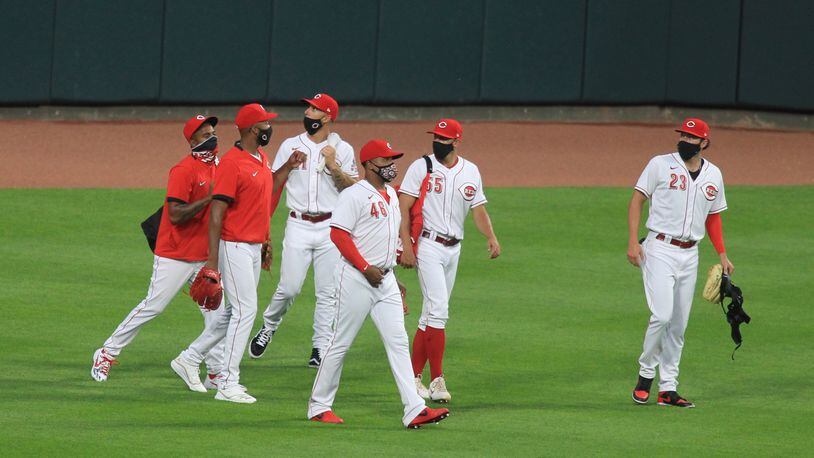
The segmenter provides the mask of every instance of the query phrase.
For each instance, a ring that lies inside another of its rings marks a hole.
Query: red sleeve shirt
[[[188,155],[170,170],[165,205],[160,224],[155,251],[156,255],[168,258],[190,262],[205,261],[208,256],[208,222],[209,210],[208,206],[183,224],[173,225],[170,220],[168,207],[171,201],[186,204],[194,202],[204,198],[209,194],[211,184],[216,168],[214,163],[207,164],[197,160]]]
[[[268,160],[265,154],[260,149],[260,159],[255,158],[249,153],[235,146],[223,157],[216,173],[212,198],[226,201],[229,205],[224,216],[221,239],[228,241],[250,243],[261,243],[267,239],[270,227],[273,179]]]

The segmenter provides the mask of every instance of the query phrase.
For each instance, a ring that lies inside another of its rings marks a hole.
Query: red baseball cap
[[[708,124],[703,120],[696,118],[686,118],[679,128],[674,131],[684,133],[703,139],[708,139],[710,130]]]
[[[279,115],[275,114],[277,113],[267,112],[261,104],[253,103],[242,107],[237,114],[235,121],[236,126],[240,129],[248,128],[260,122],[267,121],[275,118]]]
[[[360,152],[360,162],[364,163],[368,161],[379,157],[384,158],[392,158],[397,159],[403,156],[403,153],[400,153],[393,150],[389,142],[385,140],[376,139],[368,142],[363,146]]]
[[[335,121],[338,116],[339,109],[338,102],[327,94],[321,93],[316,93],[312,99],[305,98],[301,99],[303,102],[307,103],[315,108],[328,114],[331,120]]]
[[[214,127],[218,122],[218,118],[213,116],[208,117],[203,115],[198,114],[187,121],[184,126],[183,131],[184,136],[187,141],[190,141],[192,136],[203,124],[208,123]]]
[[[447,118],[442,118],[436,124],[434,130],[426,132],[447,138],[454,139],[462,138],[462,128],[459,122],[453,119]]]

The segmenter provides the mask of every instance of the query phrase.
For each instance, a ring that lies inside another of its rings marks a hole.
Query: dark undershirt
[[[690,175],[694,182],[695,179],[696,180],[699,175],[701,170],[702,170],[704,163],[704,159],[702,159],[701,162],[701,166],[695,171],[694,172],[690,171],[689,172]]]

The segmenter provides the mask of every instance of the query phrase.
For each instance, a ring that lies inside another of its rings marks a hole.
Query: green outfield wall
[[[319,0],[52,0],[22,1],[0,0],[0,105],[237,104],[252,101],[287,104],[318,91],[329,92],[343,103],[382,105],[573,104],[629,105],[652,104],[814,111],[814,2],[807,0]]]

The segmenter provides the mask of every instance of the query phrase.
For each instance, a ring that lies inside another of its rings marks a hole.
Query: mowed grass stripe
[[[504,251],[498,260],[488,261],[485,242],[470,221],[452,301],[445,372],[453,397],[451,418],[440,425],[407,432],[400,425],[401,405],[376,328],[367,323],[348,354],[335,409],[347,422],[341,427],[312,424],[303,418],[315,371],[305,367],[310,350],[314,284],[311,275],[264,358],[243,361],[242,381],[259,400],[252,406],[232,405],[187,390],[168,364],[200,331],[203,323],[196,305],[182,293],[123,352],[107,383],[99,385],[88,377],[92,354],[146,293],[153,261],[138,224],[161,204],[161,190],[2,190],[0,304],[3,319],[0,334],[0,429],[0,448],[4,455],[78,454],[87,455],[304,455],[318,453],[404,455],[629,455],[643,450],[656,455],[696,454],[781,455],[805,452],[813,407],[810,375],[814,326],[808,306],[812,275],[814,187],[733,187],[726,189],[730,210],[724,213],[725,239],[753,323],[743,328],[745,345],[731,362],[732,342],[720,308],[702,301],[698,285],[681,367],[679,391],[699,406],[691,411],[633,404],[628,395],[637,374],[637,360],[648,316],[639,271],[626,263],[626,211],[631,189],[603,188],[489,189],[489,208]],[[274,217],[275,273],[260,280],[261,311],[276,286],[284,213]],[[409,291],[408,333],[412,337],[420,310],[420,293],[414,272],[398,270]],[[717,257],[706,239],[701,245],[699,284]]]

